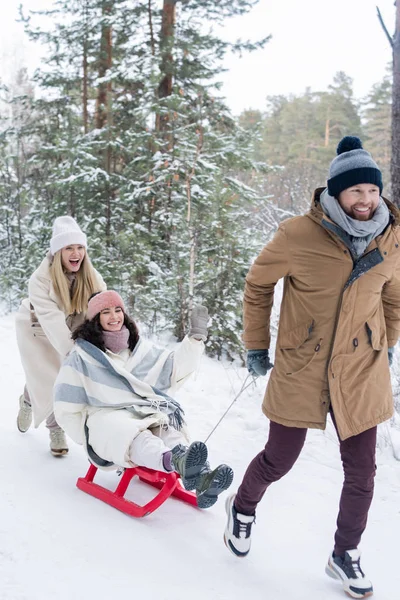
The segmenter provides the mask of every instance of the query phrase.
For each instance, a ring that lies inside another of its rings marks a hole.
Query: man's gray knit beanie
[[[328,193],[332,196],[337,198],[342,191],[354,185],[364,183],[368,183],[378,185],[381,194],[383,188],[381,172],[369,153],[363,149],[361,140],[357,137],[353,136],[345,136],[339,143],[337,149],[337,155],[331,163],[329,172],[328,187]]]

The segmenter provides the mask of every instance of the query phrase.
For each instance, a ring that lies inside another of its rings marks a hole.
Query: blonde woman
[[[45,420],[50,434],[50,451],[55,456],[61,456],[68,453],[68,447],[64,433],[57,423],[53,411],[53,386],[63,360],[73,346],[71,332],[84,321],[89,298],[93,293],[105,290],[106,286],[101,276],[93,267],[88,256],[86,236],[72,217],[64,216],[55,218],[50,246],[50,252],[30,278],[28,287],[29,297],[23,300],[16,319],[17,340],[22,364],[25,373],[26,383],[24,391],[19,400],[20,407],[17,419],[17,426],[20,432],[25,433],[31,425],[33,416],[35,428]]]

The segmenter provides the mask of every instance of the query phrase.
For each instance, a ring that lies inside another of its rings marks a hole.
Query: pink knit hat
[[[123,300],[117,292],[113,290],[108,290],[97,294],[90,299],[88,305],[87,316],[86,314],[88,320],[91,320],[104,309],[114,307],[121,307],[125,313],[125,306]]]

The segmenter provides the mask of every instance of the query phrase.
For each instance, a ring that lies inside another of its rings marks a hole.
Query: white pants
[[[183,431],[179,431],[170,426],[167,430],[159,426],[155,428],[147,429],[143,431],[135,437],[130,446],[129,455],[131,461],[137,465],[160,471],[165,471],[163,464],[163,454],[179,444],[188,445],[188,439]]]

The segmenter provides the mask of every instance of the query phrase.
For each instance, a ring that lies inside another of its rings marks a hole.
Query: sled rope
[[[204,441],[204,443],[206,443],[225,417],[232,407],[233,405],[238,399],[245,390],[246,389],[255,382],[255,378],[249,373],[245,379],[240,390],[226,410],[221,417],[209,434]],[[248,382],[249,378],[251,378],[251,382]]]

